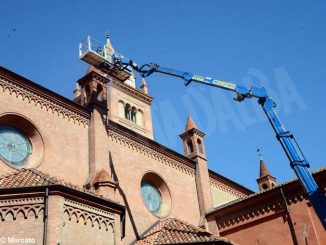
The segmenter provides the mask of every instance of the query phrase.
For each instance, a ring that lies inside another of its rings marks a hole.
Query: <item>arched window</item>
[[[129,120],[131,120],[131,108],[130,104],[126,104],[125,107],[125,118]]]
[[[131,121],[135,122],[136,124],[136,119],[137,109],[134,107],[132,107],[131,110]]]
[[[88,85],[86,85],[84,95],[84,103],[87,104],[89,102],[90,98],[90,86]]]
[[[263,190],[269,189],[268,188],[268,186],[265,182],[262,186]]]
[[[143,125],[143,112],[140,110],[139,109],[136,115],[136,123],[141,126]]]
[[[203,153],[202,143],[200,139],[197,139],[196,145],[197,149],[197,152],[202,153]]]
[[[192,140],[188,140],[187,142],[187,146],[188,154],[192,153],[194,150],[193,149],[193,145],[191,141]]]
[[[119,116],[123,118],[125,116],[124,113],[125,115],[124,102],[120,100],[118,103],[118,108]]]
[[[103,101],[103,95],[104,91],[103,93],[103,88],[99,83],[97,86],[97,100],[99,101]]]

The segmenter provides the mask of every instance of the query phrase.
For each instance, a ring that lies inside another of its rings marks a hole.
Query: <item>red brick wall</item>
[[[156,222],[160,219],[153,215],[146,207],[142,199],[140,186],[142,177],[149,171],[157,173],[165,182],[170,190],[172,201],[172,206],[171,211],[168,217],[177,217],[195,225],[199,225],[199,211],[195,179],[194,175],[189,175],[181,170],[167,165],[160,160],[152,158],[150,154],[122,142],[116,142],[111,139],[110,144],[111,157],[114,167],[114,171],[117,175],[119,183],[125,197],[125,199],[118,193],[117,197],[119,202],[130,209],[135,227],[139,235],[140,235]],[[126,238],[122,241],[125,245],[135,240],[135,232],[127,211]]]
[[[39,130],[44,142],[44,158],[38,170],[40,170],[53,176],[57,176],[78,185],[82,185],[88,177],[88,127],[69,120],[61,115],[58,115],[50,110],[30,102],[26,99],[24,100],[20,97],[16,97],[16,93],[10,95],[8,90],[4,93],[0,86],[0,116],[6,113],[12,113],[19,114],[29,119]],[[7,173],[12,172],[13,168],[8,166],[0,159],[0,175]]]
[[[77,216],[73,215],[70,221],[66,214],[62,226],[62,244],[70,244],[87,245],[91,244],[102,245],[114,244],[114,238],[113,227],[111,226],[107,229],[102,223],[102,226],[97,222],[92,223],[89,219],[85,225],[85,220],[84,218],[77,220]]]
[[[15,238],[20,239],[32,239],[36,242],[30,244],[42,244],[43,240],[43,232],[44,228],[43,217],[43,211],[40,212],[36,218],[34,211],[28,212],[28,207],[26,207],[25,212],[21,211],[17,214],[14,214],[18,207],[12,208],[8,206],[8,210],[12,210],[6,213],[4,212],[1,213],[4,214],[3,220],[0,219],[0,243],[9,244],[17,244],[15,243],[11,243],[9,239]]]

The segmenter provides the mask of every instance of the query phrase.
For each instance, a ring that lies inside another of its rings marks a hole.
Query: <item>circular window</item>
[[[166,217],[170,213],[171,207],[171,197],[170,192],[167,186],[161,177],[155,173],[149,172],[144,175],[141,182],[141,194],[145,205],[150,212],[156,216],[161,217]]]
[[[5,161],[14,165],[20,166],[24,164],[27,160],[31,153],[31,144],[27,137],[22,133],[13,127],[5,125],[1,125],[0,128],[0,157]]]
[[[150,183],[146,181],[143,181],[141,184],[141,189],[142,197],[148,209],[153,213],[159,213],[160,207],[161,207],[162,199],[158,189],[153,185]]]
[[[44,156],[44,144],[43,139],[39,131],[33,123],[28,119],[23,116],[18,114],[8,113],[0,116],[0,161],[6,164],[11,167],[18,168],[36,168],[42,163]]]

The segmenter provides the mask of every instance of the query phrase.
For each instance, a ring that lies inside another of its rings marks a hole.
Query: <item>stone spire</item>
[[[186,126],[185,132],[186,131],[190,130],[194,128],[197,129],[197,128],[191,116],[189,114],[188,116]]]
[[[106,39],[105,50],[107,55],[112,56],[115,52],[115,51],[110,41],[109,34],[110,33],[106,33]]]
[[[190,115],[188,115],[185,132],[183,132],[180,136],[183,142],[184,148],[184,152],[185,156],[193,160],[196,165],[196,173],[195,178],[197,190],[197,194],[199,206],[200,215],[199,226],[206,227],[207,223],[205,216],[207,212],[213,208],[213,202],[210,184],[210,181],[208,169],[206,157],[204,143],[204,138],[205,134],[198,129],[195,124]],[[216,233],[218,233],[216,226]]]
[[[260,157],[260,174],[259,176],[260,178],[265,176],[270,175],[270,173],[266,166],[266,165],[262,157]]]
[[[77,81],[76,84],[74,91],[73,90],[74,95],[74,99],[78,98],[81,94],[80,90],[80,86]]]
[[[141,86],[140,87],[142,92],[146,94],[148,94],[148,89],[147,84],[144,78],[142,78],[141,82]]]
[[[260,149],[257,149],[258,154],[259,152],[260,162],[260,169],[259,178],[256,180],[259,188],[260,193],[261,192],[267,190],[276,186],[276,178],[272,177],[266,165],[261,153]]]

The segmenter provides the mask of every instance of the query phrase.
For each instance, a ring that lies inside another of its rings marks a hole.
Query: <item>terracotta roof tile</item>
[[[33,169],[20,169],[5,175],[0,176],[0,189],[10,188],[33,187],[38,186],[61,185],[93,195],[96,195],[96,193],[77,186],[58,178],[49,176],[49,175],[37,170]]]
[[[146,233],[142,239],[136,243],[137,245],[160,244],[181,244],[194,243],[199,244],[203,242],[210,242],[214,244],[236,244],[226,239],[212,234],[203,229],[197,227],[175,218],[169,218],[162,221],[151,229],[150,231]]]

